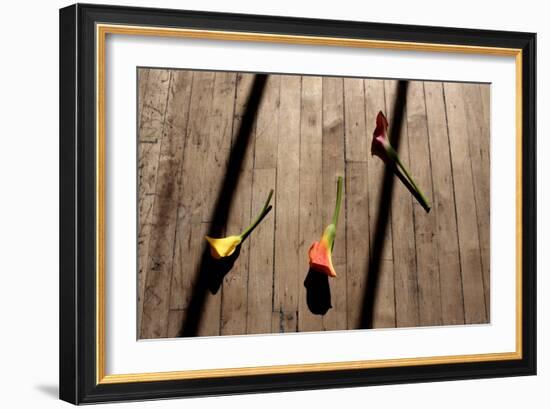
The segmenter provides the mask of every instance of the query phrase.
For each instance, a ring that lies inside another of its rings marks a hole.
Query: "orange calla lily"
[[[332,263],[330,238],[335,236],[335,231],[333,234],[334,225],[330,224],[326,229],[320,241],[312,244],[309,250],[309,262],[310,266],[313,270],[321,272],[331,277],[336,277],[337,275]]]
[[[221,238],[214,238],[207,236],[204,237],[208,242],[210,246],[210,253],[213,258],[218,259],[231,256],[246,237],[252,232],[271,209],[269,203],[272,197],[274,191],[271,190],[265,203],[264,206],[256,219],[244,232],[239,235],[234,235]]]
[[[332,251],[336,234],[337,223],[341,205],[343,182],[342,177],[338,177],[337,194],[336,204],[331,224],[326,227],[320,241],[317,241],[312,244],[309,250],[309,264],[311,269],[325,274],[331,277],[336,277],[337,275],[332,263]]]

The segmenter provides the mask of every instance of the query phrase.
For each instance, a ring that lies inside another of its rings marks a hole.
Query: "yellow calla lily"
[[[210,246],[210,253],[213,258],[218,259],[231,256],[236,251],[238,247],[267,214],[271,209],[269,203],[272,197],[274,191],[271,190],[265,203],[264,206],[256,219],[244,232],[239,235],[234,235],[221,238],[214,238],[207,236],[204,237],[208,242]]]
[[[213,258],[218,259],[232,255],[235,251],[237,247],[241,244],[242,240],[241,236],[230,236],[223,238],[212,238],[208,236],[204,236],[210,245],[210,253]]]

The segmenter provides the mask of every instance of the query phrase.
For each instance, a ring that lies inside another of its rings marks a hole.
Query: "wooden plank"
[[[242,334],[246,333],[247,297],[247,290],[249,263],[249,251],[250,237],[240,246],[240,254],[231,270],[223,279],[221,320],[220,325],[220,334],[225,335]],[[252,221],[251,213],[252,199],[252,175],[254,160],[253,142],[255,138],[256,123],[253,124],[250,139],[252,146],[248,146],[241,166],[239,178],[231,203],[226,230],[227,235],[240,234]],[[235,143],[243,117],[248,107],[248,102],[255,78],[253,74],[238,74],[233,129],[233,143]]]
[[[170,80],[170,74],[168,70],[146,70],[138,86],[140,112],[138,114],[139,119],[138,162],[138,196],[143,202],[140,206],[139,218],[140,222],[139,248],[140,260],[139,266],[140,278],[143,274],[149,244],[148,238],[152,214],[152,206],[156,189],[158,163],[164,125]],[[144,278],[141,282],[142,293],[145,280]]]
[[[483,113],[483,117],[485,120],[485,124],[486,128],[490,130],[491,116],[491,84],[479,84],[482,106]],[[485,151],[490,152],[490,136],[486,139],[481,141],[485,143]],[[487,155],[486,160],[490,162],[490,155]]]
[[[169,306],[170,302],[170,286],[173,269],[174,248],[180,183],[178,183],[182,161],[188,115],[187,115],[191,90],[192,76],[189,71],[178,71],[171,74],[171,78],[158,169],[158,178],[155,197],[148,255],[148,262],[142,318],[141,332],[142,338],[155,338],[167,336]]]
[[[197,250],[205,245],[204,237],[208,234],[214,216],[216,201],[223,184],[230,152],[233,131],[234,103],[236,92],[236,73],[230,73],[216,72],[213,79],[212,99],[206,122],[203,126],[207,131],[205,138],[201,143],[201,152],[202,162],[201,166],[197,166],[195,172],[202,172],[199,178],[201,182],[200,192],[202,196],[202,224],[199,238],[195,238],[192,233],[192,240],[200,241],[196,244]],[[206,336],[219,335],[220,331],[221,299],[221,293],[212,294],[211,291],[206,291],[204,300],[202,305],[201,316],[197,330],[197,336]],[[224,226],[216,226],[216,231],[224,232]],[[215,274],[210,270],[206,269],[200,273],[204,274]],[[201,259],[197,253],[197,266]],[[207,86],[205,92],[210,91]]]
[[[204,125],[210,123],[213,105],[213,95],[215,80],[215,72],[195,71],[193,75],[193,79],[189,113],[189,122],[187,128],[187,132],[182,174],[180,183],[183,187],[182,195],[180,195],[180,218],[187,223],[200,223],[207,217],[203,218],[203,210],[206,200],[212,199],[204,187],[205,172],[201,171],[209,157],[211,127]]]
[[[369,248],[368,189],[367,153],[368,139],[366,125],[365,96],[364,81],[356,78],[344,78],[344,87],[346,166],[346,219],[348,223],[346,227],[346,263],[348,307],[346,328],[361,328],[361,317],[362,309],[360,303],[364,296],[367,280],[367,267],[370,253]]]
[[[206,243],[204,238],[209,224],[202,224],[204,199],[210,197],[204,194],[204,175],[203,168],[208,156],[210,129],[195,118],[201,118],[205,120],[210,116],[212,109],[213,92],[215,81],[215,73],[194,71],[193,76],[192,88],[189,107],[189,118],[187,129],[181,176],[178,181],[180,189],[177,225],[175,239],[175,246],[174,267],[172,277],[170,300],[170,308],[175,310],[188,308],[193,294],[195,284],[198,277],[201,259]],[[219,333],[219,308],[218,319],[207,328],[202,327],[202,315],[196,335],[213,335]]]
[[[215,296],[207,292],[197,335],[208,335],[352,329],[361,327],[361,300],[366,288],[368,263],[379,210],[379,199],[385,166],[379,158],[368,155],[377,112],[384,110],[392,127],[393,104],[396,97],[396,81],[360,80],[363,90],[351,79],[270,75],[265,89],[231,206],[227,225],[219,230],[236,235],[252,221],[271,187],[275,186],[274,210],[245,242],[232,270],[224,278],[222,288]],[[476,84],[451,84],[411,82],[399,153],[433,206],[428,214],[396,178],[390,220],[385,232],[373,327],[386,327],[487,322],[489,305],[489,194],[489,87]],[[145,141],[139,140],[139,225],[138,236],[139,266],[149,260],[140,273],[138,295],[139,333],[141,338],[178,337],[191,298],[214,209],[214,203],[227,166],[231,143],[235,138],[246,109],[254,75],[244,74],[172,71],[172,80],[165,85],[157,70],[149,70],[145,85],[138,83],[139,130],[143,119],[149,122]],[[337,175],[345,176],[345,190],[333,258],[338,277],[329,281],[332,306],[324,316],[313,314],[307,304],[304,283],[308,270],[307,253],[312,242],[319,239],[333,212]],[[162,86],[166,87],[162,128],[155,138],[151,124],[159,121]]]
[[[161,140],[168,95],[168,91],[171,73],[169,70],[151,69],[147,77],[147,85],[145,90],[143,86],[138,87],[138,93],[143,93],[143,100],[141,112],[139,118],[139,139],[140,143],[146,142],[155,143]]]
[[[383,234],[384,238],[381,248],[381,254],[375,255],[381,257],[378,275],[379,275],[374,306],[373,323],[373,328],[395,327],[396,323],[393,260],[391,216]],[[370,245],[369,254],[373,257],[372,251],[377,221],[379,217],[380,207],[389,205],[380,201],[385,168],[384,162],[377,157],[369,156],[367,162],[369,228]],[[385,111],[385,99],[384,82],[380,80],[365,80],[366,132],[368,136],[369,146],[372,140],[372,134],[376,127],[376,117],[379,111]],[[373,274],[369,270],[366,274]]]
[[[154,194],[156,189],[158,164],[163,131],[168,92],[168,82],[162,84],[158,84],[159,88],[155,89],[154,95],[149,98],[144,104],[139,131],[138,158],[139,163],[138,168],[138,190],[140,197],[149,194]],[[148,104],[157,103],[158,108],[152,109]],[[160,95],[158,95],[160,90],[166,91]]]
[[[143,304],[143,298],[145,286],[150,234],[153,212],[154,194],[156,189],[157,171],[168,92],[169,80],[169,73],[165,70],[140,70],[138,80],[138,171],[138,286],[138,306],[137,317],[138,335],[141,331]]]
[[[482,106],[483,116],[483,128],[486,136],[480,139],[481,147],[481,151],[486,153],[483,157],[485,169],[488,175],[489,187],[491,175],[490,173],[491,151],[491,84],[479,84]],[[486,248],[487,255],[482,258],[484,277],[484,284],[487,314],[487,318],[490,322],[491,317],[490,313],[491,299],[491,287],[490,272],[491,268],[490,263],[490,216],[489,218],[489,225],[487,235],[487,237],[482,239],[481,246]]]
[[[238,73],[236,80],[236,89],[234,113],[234,117],[232,129],[232,144],[234,142],[243,120],[243,116],[247,110],[251,91],[256,78],[256,74],[242,73]],[[244,169],[250,169],[253,167],[254,157],[254,150],[256,126],[256,119],[251,131],[254,133],[250,135],[250,142],[245,155],[241,168]],[[252,107],[252,109],[256,109],[256,107]]]
[[[464,309],[461,271],[455,203],[454,187],[447,124],[447,120],[442,82],[424,82],[427,121],[433,182],[432,212],[435,217],[435,235],[434,240],[437,244],[437,257],[439,269],[442,310],[442,324],[449,325],[464,324]]]
[[[248,238],[249,242],[249,264],[247,298],[247,319],[246,334],[270,333],[272,326],[271,322],[273,310],[273,272],[274,250],[274,232],[275,218],[273,210],[264,219]],[[271,169],[255,169],[253,173],[252,204],[252,218],[254,219],[263,206],[270,190],[275,188],[276,179],[276,168]],[[257,148],[260,141],[256,142]]]
[[[138,111],[138,117],[139,119],[143,111],[143,107],[145,98],[149,84],[149,81],[148,81],[150,69],[148,68],[137,68],[137,77],[138,99],[138,105],[137,103]]]
[[[489,87],[481,84],[471,84],[462,84],[462,92],[464,99],[464,105],[466,110],[469,150],[471,161],[476,210],[483,277],[483,285],[487,314],[489,318],[490,296],[490,157],[489,146],[490,132],[487,112],[484,108],[480,86]]]
[[[144,197],[147,195],[154,195],[156,187],[157,179],[158,163],[162,138],[160,136],[159,139],[153,143],[147,141],[138,143],[138,191],[139,197]]]
[[[271,322],[273,307],[274,218],[274,212],[266,217],[254,232],[250,239],[249,250],[248,293],[247,318],[246,333],[269,333],[272,326]],[[255,139],[252,203],[251,217],[255,218],[265,201],[271,189],[275,189],[276,181],[277,151],[278,143],[280,92],[281,76],[275,75],[269,75],[258,108]]]
[[[174,257],[174,269],[185,267],[188,273],[183,278],[182,287],[186,290],[176,297],[173,291],[171,300],[177,299],[179,305],[183,307],[182,309],[171,309],[168,316],[168,337],[176,337],[181,336],[181,331],[187,318],[187,313],[193,294],[194,285],[199,276],[200,270],[202,252],[205,246],[205,242],[204,237],[210,228],[210,223],[193,223],[178,231],[183,235],[187,235],[188,241],[181,240],[176,240],[176,247]],[[220,293],[212,294],[208,290],[205,294],[205,299],[198,313],[200,317],[196,332],[196,336],[214,336],[220,334]],[[208,274],[209,270],[201,272]]]
[[[191,223],[182,216],[178,210],[174,255],[173,269],[170,300],[170,310],[183,310],[188,308],[193,295],[194,285],[198,277],[202,254],[206,245],[204,237],[208,230],[209,224],[204,223]],[[210,334],[214,334],[219,333],[219,309],[216,327],[210,327]],[[180,321],[178,332],[182,327],[184,321]],[[175,324],[170,323],[169,326],[173,328]]]
[[[281,311],[272,311],[271,326],[271,333],[275,334],[279,333],[283,333],[285,332],[283,327],[282,324],[284,321],[283,316],[282,318],[283,312]]]
[[[369,221],[368,208],[369,204],[368,177],[368,167],[367,162],[347,162],[346,167],[346,216],[348,223],[346,227],[346,246],[347,286],[347,329],[357,329],[361,328],[362,301],[366,290],[367,280],[366,268],[370,255],[369,244]]]
[[[325,224],[322,218],[322,208],[321,204],[323,195],[322,182],[322,77],[304,76],[302,80],[302,94],[299,178],[300,184],[299,219],[299,263],[297,275],[304,280],[309,270],[309,266],[307,254],[311,244],[321,238]],[[319,331],[323,329],[322,316],[313,314],[307,304],[307,294],[305,286],[300,285],[298,331]]]
[[[444,89],[452,166],[455,194],[458,232],[462,277],[465,314],[465,320],[466,324],[475,323],[486,323],[486,315],[481,260],[475,203],[471,158],[469,153],[467,119],[464,100],[461,90],[461,85],[456,83],[444,83]]]
[[[249,265],[249,247],[251,239],[250,237],[240,245],[240,254],[231,270],[223,279],[222,305],[220,329],[220,335],[234,335],[246,333],[247,313],[247,292]],[[231,208],[227,225],[227,235],[241,234],[252,221],[251,214],[252,188],[252,169],[244,169],[241,173],[233,199],[234,202]]]
[[[180,336],[181,326],[184,321],[185,321],[186,317],[186,310],[169,310],[168,321],[167,338],[175,338]]]
[[[183,311],[183,313],[169,317],[169,336],[180,336],[180,332],[187,317],[186,313],[193,296],[194,286],[200,274],[207,274],[211,272],[207,269],[200,271],[202,255],[206,245],[204,238],[210,228],[210,223],[181,223],[182,219],[179,219],[176,235],[171,295],[171,306],[181,307],[181,309],[174,309],[170,311]],[[220,311],[220,293],[214,294],[206,291],[204,301],[197,312],[200,316],[195,336],[210,336],[219,335]],[[170,322],[178,316],[179,322]]]
[[[353,78],[344,78],[344,94],[345,116],[346,150],[345,155],[347,161],[365,161],[368,153],[368,144],[365,132],[365,107],[364,84],[363,79]]]
[[[339,176],[345,179],[345,151],[343,83],[343,78],[326,77],[322,79],[322,186],[322,220],[326,225],[331,221],[336,200],[337,182]],[[347,199],[346,186],[344,182],[343,200],[340,211],[332,257],[333,264],[338,276],[329,280],[332,306],[323,317],[323,329],[328,330],[339,330],[347,328],[347,298],[346,289],[347,285],[346,254],[346,203]],[[362,114],[364,121],[364,110]]]
[[[268,75],[264,91],[258,108],[256,134],[255,151],[254,166],[256,169],[267,168],[275,169],[277,165],[277,145],[279,126],[279,112],[281,75]]]
[[[200,313],[200,318],[196,333],[197,336],[211,336],[220,335],[221,296],[220,291],[213,295],[210,291],[206,291],[205,296]],[[191,259],[197,267],[194,270],[201,274],[209,274],[213,272],[206,268],[202,271],[198,270],[203,252],[201,251],[206,246],[204,237],[206,236],[211,228],[211,223],[192,224],[191,237],[191,242],[194,246],[193,251],[195,259]],[[195,276],[195,280],[199,278]]]
[[[153,216],[153,206],[155,199],[155,195],[150,194],[138,198],[138,234],[137,239],[138,255],[137,260],[138,264],[137,268],[138,272],[137,309],[137,318],[138,334],[141,334],[141,327],[143,307],[143,300],[145,288],[147,265],[149,245],[150,234]]]
[[[419,325],[424,326],[441,325],[442,319],[441,298],[439,272],[439,267],[437,257],[437,244],[434,240],[436,227],[435,220],[435,212],[427,213],[417,200],[413,198],[414,224],[414,231],[416,246],[416,254],[418,285]],[[433,201],[432,177],[425,98],[423,82],[417,81],[410,81],[407,100],[407,121],[410,161],[410,170],[417,184],[428,200],[431,206]]]
[[[414,219],[412,205],[412,200],[415,200],[409,191],[400,181],[396,179],[392,199],[392,210],[391,215],[393,246],[394,276],[396,315],[397,327],[408,327],[417,326],[419,322],[418,305],[418,291],[416,257],[414,230]],[[387,118],[389,123],[388,135],[392,135],[392,128],[399,125],[394,123],[392,117],[395,105],[404,101],[397,101],[397,93],[398,81],[385,81],[386,105]],[[398,148],[399,156],[406,167],[410,169],[407,127],[406,118],[406,107],[400,131],[401,138]],[[391,143],[395,146],[395,141],[391,141]]]
[[[299,270],[300,260],[306,256],[298,252],[299,244],[299,214],[300,186],[299,180],[301,97],[301,76],[281,76],[280,96],[278,145],[277,156],[277,174],[274,212],[276,216],[274,281],[274,317],[273,326],[277,332],[297,332],[297,317],[299,294],[299,289],[303,282],[303,272]]]
[[[205,179],[203,185],[204,204],[202,210],[202,222],[211,222],[213,218],[214,208],[218,193],[221,188],[226,171],[231,147],[234,110],[234,104],[236,89],[236,73],[218,72],[215,75],[214,84],[212,92],[212,105],[208,121],[202,127],[209,128],[208,137],[204,142],[205,146],[204,152],[205,158],[202,167]]]

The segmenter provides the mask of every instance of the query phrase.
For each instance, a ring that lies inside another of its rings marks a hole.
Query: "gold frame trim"
[[[522,250],[521,246],[522,232],[522,49],[457,45],[373,40],[311,36],[303,36],[242,32],[188,29],[106,24],[96,24],[96,147],[97,151],[96,168],[97,226],[96,260],[97,264],[96,279],[96,384],[105,384],[192,379],[306,372],[393,367],[513,360],[522,359]],[[238,41],[331,46],[409,51],[420,51],[477,54],[515,57],[516,71],[516,350],[512,352],[445,356],[338,362],[215,369],[105,375],[105,268],[104,264],[105,226],[104,190],[105,181],[105,42],[107,34],[172,37],[232,41]]]

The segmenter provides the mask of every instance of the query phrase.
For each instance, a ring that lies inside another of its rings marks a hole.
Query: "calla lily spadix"
[[[271,209],[269,203],[274,192],[272,188],[264,205],[264,206],[252,224],[248,227],[239,235],[234,235],[221,238],[213,238],[208,236],[204,236],[210,245],[210,253],[213,258],[218,259],[224,258],[232,255],[238,247],[246,238],[259,224]]]
[[[407,180],[417,194],[417,198],[426,211],[430,212],[430,206],[428,201],[421,190],[419,188],[407,169],[401,161],[397,152],[391,145],[387,134],[388,126],[387,120],[383,113],[380,111],[377,116],[376,121],[376,127],[373,134],[373,138],[371,148],[371,154],[378,156],[387,163],[397,166],[404,174]]]
[[[309,264],[311,269],[327,275],[330,277],[336,277],[337,275],[332,263],[332,251],[336,234],[336,230],[341,204],[342,197],[343,181],[342,177],[338,177],[337,192],[337,196],[336,203],[331,224],[326,227],[320,241],[317,241],[312,244],[309,250]]]

